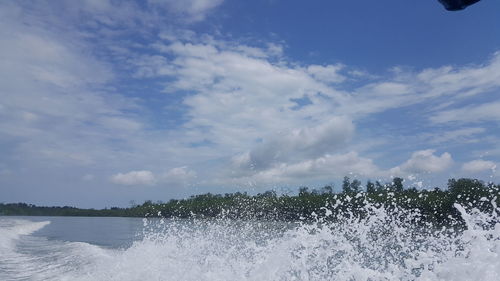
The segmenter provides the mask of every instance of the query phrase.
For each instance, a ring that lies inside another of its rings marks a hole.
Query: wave
[[[48,249],[45,258],[34,259],[30,256],[17,261],[25,273],[19,280],[232,280],[438,280],[497,280],[500,275],[500,226],[497,209],[490,213],[484,213],[474,209],[467,211],[460,205],[455,205],[466,223],[466,230],[458,231],[451,228],[435,228],[414,223],[419,216],[413,212],[390,211],[380,207],[370,206],[368,210],[371,215],[364,218],[346,215],[333,223],[328,220],[320,219],[313,223],[286,224],[282,223],[226,220],[145,220],[144,239],[135,242],[127,249],[112,250],[85,243],[38,241],[33,242],[39,247],[42,242]],[[9,230],[15,233],[28,234],[49,222],[19,225]],[[46,269],[41,272],[37,267]]]
[[[50,221],[37,222],[33,222],[22,220],[18,220],[16,219],[12,220],[0,220],[0,248],[4,251],[12,247],[14,242],[22,235],[27,235],[32,233],[44,227],[50,223]]]
[[[108,250],[87,243],[77,242],[52,241],[42,237],[31,236],[29,235],[45,227],[51,223],[50,221],[34,222],[28,220],[14,219],[5,217],[0,219],[0,280],[10,281],[11,280],[68,280],[72,274],[77,272],[82,275],[82,269],[87,267],[96,261],[100,260],[104,257],[108,257]]]
[[[51,223],[49,221],[37,222],[32,222],[24,220],[10,219],[1,219],[0,224],[0,280],[23,280],[23,277],[29,277],[24,272],[19,270],[19,265],[26,265],[30,261],[30,257],[25,256],[16,251],[16,242],[24,235],[29,235]]]

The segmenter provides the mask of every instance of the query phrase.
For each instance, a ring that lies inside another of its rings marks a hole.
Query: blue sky
[[[437,1],[385,1],[383,5],[373,1],[304,1],[170,0],[128,1],[87,0],[83,1],[3,1],[0,7],[0,201],[89,207],[126,206],[130,200],[165,200],[207,192],[294,190],[303,185],[315,187],[333,183],[338,187],[342,177],[388,181],[395,176],[404,177],[406,185],[427,188],[443,186],[450,177],[473,177],[498,182],[500,175],[495,166],[500,162],[500,17],[500,1],[484,0],[460,12],[446,12]]]

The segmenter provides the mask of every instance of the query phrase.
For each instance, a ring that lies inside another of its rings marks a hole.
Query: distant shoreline
[[[458,180],[450,179],[446,190],[436,188],[432,190],[418,190],[414,188],[404,188],[400,178],[395,178],[393,182],[389,184],[372,183],[368,180],[365,190],[361,190],[360,182],[356,180],[352,181],[345,177],[342,192],[334,194],[332,186],[326,186],[318,190],[310,190],[305,187],[300,188],[299,195],[278,195],[273,191],[269,191],[252,196],[241,192],[220,195],[208,194],[196,195],[186,199],[177,200],[173,199],[166,203],[154,203],[148,200],[142,204],[124,208],[115,207],[102,209],[85,209],[67,206],[61,207],[46,207],[23,203],[0,203],[0,216],[63,216],[86,217],[142,217],[213,218],[256,219],[293,221],[308,220],[326,216],[330,213],[343,213],[355,216],[367,216],[364,207],[368,204],[380,207],[418,211],[422,222],[428,222],[438,225],[448,224],[452,221],[460,220],[460,214],[452,205],[457,202],[467,209],[476,208],[485,212],[492,212],[495,205],[500,205],[500,185],[484,182],[474,179],[463,178]]]

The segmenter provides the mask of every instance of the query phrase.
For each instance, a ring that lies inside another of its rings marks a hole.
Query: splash
[[[326,217],[318,218],[314,223],[306,222],[294,224],[250,221],[233,221],[222,218],[214,220],[145,220],[145,238],[107,263],[93,270],[91,276],[83,280],[312,280],[468,280],[475,278],[482,280],[497,280],[500,273],[500,227],[496,210],[489,215],[474,209],[469,212],[459,205],[455,206],[460,212],[466,224],[466,230],[458,231],[452,228],[436,229],[430,225],[418,223],[421,215],[416,211],[406,211],[375,206],[368,204],[365,208],[367,215],[361,218],[351,214],[330,218],[334,213],[325,208]]]
[[[454,226],[437,228],[420,220],[420,214],[414,210],[403,210],[366,204],[363,217],[347,213],[340,214],[324,207],[324,215],[311,222],[288,223],[267,221],[238,221],[221,218],[209,220],[203,219],[182,220],[160,219],[145,219],[143,238],[128,248],[119,250],[105,249],[85,243],[61,243],[55,249],[60,253],[51,261],[38,261],[36,265],[24,260],[32,268],[39,266],[51,266],[53,270],[25,280],[284,280],[351,280],[362,281],[397,280],[498,280],[500,273],[500,209],[494,206],[493,211],[488,213],[473,209],[467,210],[459,204],[454,204],[463,219]],[[460,230],[457,225],[465,225]]]

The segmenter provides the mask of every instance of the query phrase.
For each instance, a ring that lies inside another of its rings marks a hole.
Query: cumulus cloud
[[[255,170],[261,170],[266,169],[276,163],[284,163],[301,161],[318,157],[333,152],[346,145],[347,141],[352,137],[354,130],[354,126],[350,120],[345,118],[333,118],[327,122],[311,127],[293,129],[285,133],[272,136],[269,140],[265,140],[260,144],[256,145],[250,152],[239,155],[234,158],[232,162],[243,168]]]
[[[111,182],[122,185],[171,185],[180,186],[190,184],[196,177],[196,172],[190,169],[186,166],[172,168],[164,173],[160,173],[156,175],[152,172],[147,170],[132,171],[125,173],[118,173],[110,177]]]
[[[387,172],[381,170],[375,165],[371,159],[359,156],[357,152],[352,151],[344,154],[326,154],[316,158],[304,160],[292,163],[275,163],[266,169],[257,171],[247,170],[251,172],[245,174],[239,173],[232,173],[232,177],[224,178],[220,179],[218,183],[227,184],[232,184],[255,185],[288,183],[300,182],[304,183],[314,181],[329,181],[336,178],[340,178],[346,175],[355,175],[363,177],[383,177],[387,175]]]
[[[491,126],[481,124],[474,128],[453,127],[458,123],[499,121],[499,102],[481,103],[483,99],[464,107],[460,103],[474,96],[497,91],[500,86],[500,52],[483,64],[463,67],[451,66],[414,71],[397,71],[389,78],[363,73],[341,64],[307,65],[285,56],[282,43],[257,41],[254,45],[235,40],[183,30],[169,24],[183,17],[189,22],[200,21],[222,4],[223,0],[155,1],[140,5],[135,2],[100,1],[90,0],[57,6],[50,1],[38,1],[33,7],[14,1],[0,3],[0,120],[1,153],[13,175],[22,168],[31,172],[50,169],[59,175],[71,172],[78,175],[95,174],[92,184],[97,189],[107,185],[106,179],[116,171],[132,171],[114,174],[110,179],[117,184],[133,185],[190,184],[198,177],[208,181],[215,175],[223,175],[222,180],[259,180],[263,182],[285,182],[296,185],[307,179],[331,180],[352,173],[373,177],[401,173],[439,173],[450,167],[453,161],[449,153],[437,154],[432,150],[417,151],[404,163],[387,172],[376,166],[392,161],[390,153],[382,149],[375,151],[359,147],[367,130],[388,142],[386,128],[395,124],[376,114],[403,107],[423,111],[432,128],[442,132],[441,124],[446,124],[450,131],[424,138],[434,145],[469,140],[471,136],[487,133]],[[165,171],[133,170],[133,167],[178,167]],[[145,84],[152,85],[146,92],[135,87]],[[472,163],[466,170],[474,170]],[[130,84],[119,85],[122,80]]]
[[[499,86],[495,74],[488,73],[499,66],[497,55],[487,64],[462,68],[447,67],[438,69],[428,69],[415,73],[400,71],[391,79],[378,79],[347,92],[338,90],[335,85],[349,79],[358,79],[347,75],[354,72],[344,65],[313,65],[302,67],[268,59],[271,55],[268,49],[241,45],[234,45],[214,38],[195,40],[174,37],[168,37],[168,42],[158,43],[154,47],[166,60],[155,69],[168,69],[168,71],[150,71],[159,77],[164,76],[173,79],[165,90],[174,93],[180,90],[195,93],[183,99],[190,118],[185,125],[191,137],[209,141],[214,149],[222,149],[231,154],[231,172],[233,176],[242,176],[282,174],[294,167],[309,167],[304,163],[311,163],[327,155],[333,155],[340,149],[348,146],[354,131],[353,119],[399,107],[412,105],[452,95],[460,99]],[[426,150],[413,153],[411,159],[386,173],[438,173],[450,167],[453,162],[449,153],[434,156],[434,151]],[[484,132],[484,128],[459,128],[432,140],[437,143],[467,139],[472,135]],[[478,77],[486,72],[482,82],[466,85],[458,81],[468,75]],[[478,91],[470,92],[471,87]]]
[[[111,181],[116,184],[125,185],[151,185],[155,184],[156,180],[154,174],[150,171],[145,170],[141,170],[139,171],[131,171],[127,173],[120,173],[116,174],[111,177]]]
[[[166,90],[167,92],[188,91],[195,93],[184,98],[184,103],[188,108],[189,119],[185,126],[191,136],[208,140],[215,145],[234,155],[249,151],[253,159],[258,160],[260,151],[268,151],[276,146],[281,149],[280,157],[289,157],[299,153],[319,155],[314,150],[326,152],[342,143],[352,135],[353,127],[351,120],[333,112],[330,103],[333,96],[339,96],[343,94],[335,91],[301,67],[290,67],[269,61],[266,57],[276,55],[269,47],[249,49],[212,40],[202,43],[196,43],[176,41],[156,48],[175,57],[171,62],[172,72],[163,76],[174,78]],[[300,104],[296,101],[306,97],[308,104]],[[299,149],[291,154],[291,149]],[[255,161],[261,163],[266,161]]]
[[[262,175],[271,178],[275,176],[291,178],[300,178],[304,177],[308,178],[327,177],[334,177],[338,178],[350,174],[355,174],[365,176],[376,176],[380,175],[380,171],[376,165],[374,165],[372,160],[367,158],[361,157],[355,152],[351,152],[344,154],[327,154],[321,157],[292,164],[280,164],[262,173]]]
[[[496,169],[496,163],[495,163],[491,161],[484,160],[478,159],[480,160],[475,160],[468,162],[467,162],[462,165],[462,170],[468,173],[477,173],[486,171],[490,171],[494,172]]]
[[[182,184],[182,185],[190,183],[195,179],[197,175],[195,171],[188,169],[188,167],[184,166],[183,167],[179,167],[173,168],[168,171],[161,176],[161,180],[163,183],[170,184]]]
[[[453,163],[451,155],[447,152],[442,153],[440,156],[434,154],[435,150],[430,149],[413,152],[409,160],[397,167],[391,169],[391,173],[396,175],[403,174],[410,174],[433,173],[438,173],[443,171],[449,168]]]

